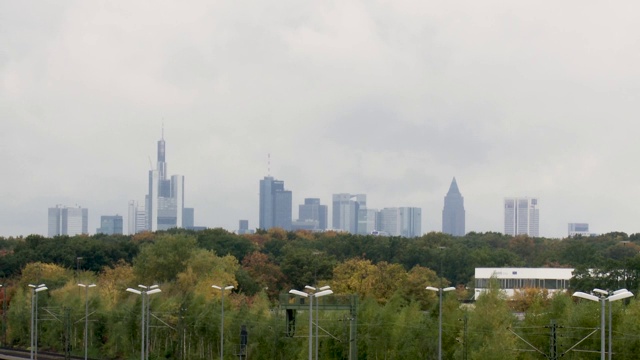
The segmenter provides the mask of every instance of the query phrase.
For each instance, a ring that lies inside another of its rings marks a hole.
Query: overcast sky
[[[248,219],[250,228],[257,228],[259,180],[268,173],[267,154],[271,154],[270,173],[293,192],[294,219],[305,197],[318,197],[330,207],[332,193],[367,193],[368,208],[411,206],[422,207],[423,232],[440,231],[444,196],[454,175],[466,203],[466,231],[503,231],[503,198],[510,196],[539,197],[541,237],[564,237],[569,222],[588,222],[592,232],[639,232],[640,158],[638,110],[640,103],[640,2],[624,1],[609,5],[600,1],[220,1],[0,1],[0,236],[47,234],[47,208],[60,204],[89,208],[89,232],[95,232],[101,215],[126,214],[128,200],[144,201],[148,173],[164,123],[168,173],[185,175],[186,206],[195,208],[195,225],[237,229],[239,219]]]

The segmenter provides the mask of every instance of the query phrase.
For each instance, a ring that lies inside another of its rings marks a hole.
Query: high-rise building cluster
[[[148,171],[148,191],[145,197],[144,207],[135,201],[129,201],[128,216],[128,232],[132,234],[144,231],[151,231],[166,230],[177,227],[182,228],[194,228],[194,208],[185,208],[184,176],[180,175],[168,176],[164,135],[157,144],[157,157],[156,168]]]
[[[329,229],[358,234],[371,234],[410,237],[422,236],[422,209],[417,207],[385,207],[380,210],[367,207],[367,194],[336,193],[332,195],[331,213],[331,224],[329,224],[329,208],[318,198],[305,198],[303,204],[298,205],[298,219],[293,219],[292,191],[285,188],[284,182],[269,175],[259,181],[259,229],[281,228],[288,231],[295,230],[323,231]],[[129,234],[150,231],[166,230],[173,228],[205,229],[194,225],[194,209],[185,207],[185,178],[181,175],[168,175],[164,133],[157,143],[157,159],[155,167],[149,170],[147,180],[148,190],[142,203],[131,199],[128,204],[127,229]],[[524,234],[534,237],[539,237],[539,216],[538,199],[534,197],[509,197],[504,199],[504,233],[513,236]],[[57,205],[48,211],[48,236],[88,234],[88,212],[86,208]],[[466,235],[464,199],[454,176],[444,199],[444,206],[442,212],[442,232],[455,236]],[[96,233],[111,234],[124,234],[123,218],[119,215],[102,215]],[[569,226],[569,235],[591,235],[588,231],[588,224],[572,222]],[[248,220],[240,220],[238,234],[251,234]]]
[[[421,209],[412,207],[386,208],[379,210],[366,208],[366,194],[357,194],[341,193],[333,195],[332,210],[332,229],[344,231],[356,234],[375,234],[382,233],[395,236],[417,237],[421,235]],[[260,181],[259,228],[264,229],[280,227],[286,230],[296,230],[301,229],[315,231],[328,230],[328,205],[322,205],[319,198],[306,198],[303,204],[299,205],[299,218],[292,222],[292,192],[284,189],[284,182],[268,176]]]

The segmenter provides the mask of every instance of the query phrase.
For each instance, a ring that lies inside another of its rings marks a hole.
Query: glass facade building
[[[454,177],[450,185],[450,187],[444,199],[444,207],[442,213],[442,232],[448,234],[455,236],[463,236],[466,234],[465,229],[465,218],[464,199],[459,190],[455,177]]]
[[[292,230],[292,192],[284,189],[284,181],[277,180],[270,176],[267,176],[260,180],[259,197],[259,228],[263,229],[267,229],[275,227],[279,227],[288,230]]]
[[[522,198],[513,197],[504,199],[504,234],[514,236],[524,234],[534,237],[539,237],[539,218],[538,199],[536,198],[520,197]]]

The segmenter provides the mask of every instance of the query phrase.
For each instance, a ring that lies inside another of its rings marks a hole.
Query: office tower
[[[456,236],[465,236],[465,220],[464,199],[459,190],[457,184],[455,176],[452,181],[448,192],[444,199],[444,207],[442,213],[442,232]]]
[[[79,207],[65,207],[58,205],[54,208],[48,208],[48,236],[52,237],[60,235],[68,235],[70,236],[82,234],[88,234],[88,209]]]
[[[299,205],[299,212],[298,221],[296,221],[296,228],[305,228],[311,230],[327,230],[328,208],[326,205],[321,205],[319,198],[305,198],[304,204]]]
[[[101,216],[100,227],[96,231],[97,234],[105,234],[110,235],[119,234],[123,234],[123,220],[122,216],[118,215],[112,216]]]
[[[157,142],[157,162],[155,170],[150,170],[148,174],[148,192],[145,198],[145,211],[146,222],[145,229],[153,231],[161,230],[165,230],[176,227],[184,227],[184,176],[178,175],[174,175],[168,178],[166,158],[165,142],[163,137]]]
[[[358,215],[357,234],[366,235],[371,234],[379,228],[378,215],[378,210],[374,209],[362,208],[362,207],[358,209]]]
[[[238,234],[242,235],[243,234],[248,234],[249,232],[249,221],[247,220],[239,220],[239,225]]]
[[[340,194],[333,194],[332,219],[333,217],[332,226],[336,230],[342,230],[354,234],[358,233],[358,228],[359,210],[362,208],[366,208],[366,194],[360,194],[354,195],[347,193],[342,193]]]
[[[513,197],[504,199],[504,234],[516,236],[514,235],[526,234],[533,237],[539,237],[539,219],[538,198],[533,198],[523,197],[521,198]]]
[[[413,207],[400,207],[398,208],[385,208],[379,211],[379,225],[378,230],[392,236],[415,237],[422,235],[421,228],[421,208]]]
[[[132,235],[146,230],[147,223],[146,212],[144,208],[139,206],[136,201],[130,200],[128,208],[128,226],[127,231],[129,235]]]
[[[421,225],[422,221],[421,216],[421,208],[415,207],[399,207],[400,229],[400,236],[407,237],[415,237],[422,236]]]
[[[397,208],[384,208],[379,211],[379,225],[377,230],[392,236],[399,236],[399,213]]]
[[[266,176],[260,182],[259,215],[259,227],[264,230],[274,227],[279,227],[290,231],[292,227],[292,192],[284,189],[284,181],[276,180],[270,176]]]
[[[195,219],[194,208],[184,208],[183,211],[183,218],[182,216],[183,227],[186,229],[193,229],[195,226]]]

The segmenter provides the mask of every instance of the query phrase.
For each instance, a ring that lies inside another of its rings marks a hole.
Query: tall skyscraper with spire
[[[185,211],[184,202],[184,176],[180,175],[173,175],[168,179],[164,134],[164,129],[161,138],[157,143],[157,161],[156,168],[149,171],[148,176],[148,192],[145,198],[145,223],[144,229],[152,231],[165,230],[176,227],[184,227],[183,219],[183,215]],[[130,233],[134,229],[138,232],[141,227],[138,223],[132,225],[130,219]],[[130,213],[130,218],[137,221],[139,218]]]
[[[455,177],[454,177],[452,181],[448,192],[444,199],[444,206],[442,214],[442,232],[456,236],[465,236],[465,218],[464,199],[459,190]]]

